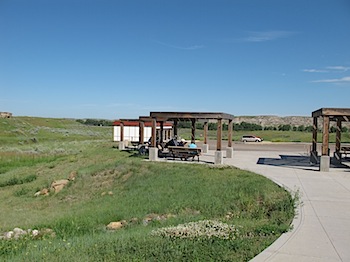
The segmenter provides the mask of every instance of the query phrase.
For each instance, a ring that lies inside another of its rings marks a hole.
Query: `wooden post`
[[[329,116],[323,116],[323,134],[322,151],[322,156],[329,156],[329,149],[328,151],[329,145],[329,125],[330,121]]]
[[[139,142],[140,144],[144,144],[144,121],[140,121],[139,124],[139,137],[140,135],[139,139]]]
[[[341,136],[342,122],[340,118],[337,119],[336,136],[336,143],[335,150],[338,154],[340,152],[341,144]]]
[[[208,121],[204,122],[204,144],[208,144],[208,122],[206,122]]]
[[[152,118],[152,136],[151,147],[156,147],[156,119],[154,118]]]
[[[191,119],[191,143],[195,143],[195,139],[196,123],[196,119]]]
[[[122,121],[120,124],[120,141],[124,141],[124,124]]]
[[[217,151],[221,151],[222,139],[222,119],[218,119],[217,124]]]
[[[176,120],[174,120],[174,126],[173,124],[174,133],[174,137],[177,136],[178,132],[178,121]]]
[[[314,117],[313,120],[313,132],[312,147],[312,152],[316,152],[317,150],[317,134],[318,128],[317,117]]]
[[[164,128],[164,123],[162,120],[160,123],[160,144],[162,144],[164,140],[163,134]]]
[[[232,138],[233,120],[230,119],[228,125],[228,147],[232,147]]]

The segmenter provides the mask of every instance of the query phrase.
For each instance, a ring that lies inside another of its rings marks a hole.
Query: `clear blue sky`
[[[0,0],[0,111],[8,111],[18,115],[51,117],[92,118],[114,119],[119,118],[136,118],[141,115],[148,115],[150,111],[168,111],[223,112],[235,115],[249,115],[310,116],[311,112],[322,107],[350,107],[350,0],[122,0]]]

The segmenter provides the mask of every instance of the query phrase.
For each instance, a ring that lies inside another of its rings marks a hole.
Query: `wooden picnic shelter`
[[[233,120],[234,116],[226,113],[200,112],[151,112],[150,117],[152,120],[152,137],[151,148],[156,149],[156,129],[157,123],[160,123],[160,129],[162,129],[164,122],[169,121],[173,122],[173,128],[174,136],[178,136],[178,125],[179,121],[191,121],[191,142],[195,144],[196,121],[204,121],[204,139],[203,152],[206,153],[209,147],[208,142],[208,127],[209,121],[217,121],[217,141],[215,157],[215,163],[220,163],[221,165],[223,161],[222,146],[222,127],[223,121],[228,121],[228,145],[226,157],[232,157],[232,140]],[[163,137],[160,137],[160,142],[163,143]],[[153,157],[150,152],[150,158]],[[161,130],[160,134],[164,133]]]
[[[336,122],[336,140],[334,156],[337,160],[341,161],[341,138],[342,122],[350,122],[350,108],[322,108],[312,112],[313,122],[313,130],[312,147],[311,154],[310,158],[313,163],[318,161],[317,145],[318,123],[318,119],[322,118],[323,122],[322,135],[322,144],[320,164],[320,171],[329,171],[330,164],[329,141],[329,137],[330,121]]]
[[[128,142],[130,142],[135,145],[140,144],[144,144],[146,139],[152,136],[151,135],[150,129],[152,125],[152,119],[148,116],[142,116],[137,119],[119,119],[113,122],[113,126],[118,128],[116,129],[114,128],[114,141],[119,141],[119,149],[123,150],[127,146]],[[171,136],[171,132],[172,124],[170,123],[165,123],[162,128],[162,132],[163,132],[162,136],[168,138]],[[159,134],[160,130],[159,124],[156,128]],[[129,128],[133,128],[132,132]]]
[[[140,144],[144,144],[145,143],[144,138],[144,129],[147,124],[149,124],[153,127],[153,125],[152,118],[148,116],[140,116],[138,120],[140,129],[139,130],[139,135],[140,139],[139,142]],[[167,121],[165,122],[156,123],[155,131],[155,135],[153,134],[153,130],[152,128],[152,132],[151,137],[157,137],[157,127],[160,127],[159,134],[159,135],[163,140],[165,139],[169,139],[171,136],[171,129],[164,130],[164,126],[168,126],[171,125],[170,122]]]

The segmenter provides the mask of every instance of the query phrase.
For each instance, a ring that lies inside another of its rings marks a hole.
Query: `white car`
[[[259,137],[251,135],[243,135],[241,141],[244,142],[261,142],[263,139]]]

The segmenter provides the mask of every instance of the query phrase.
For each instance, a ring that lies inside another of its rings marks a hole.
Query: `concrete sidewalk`
[[[322,261],[326,262],[335,261],[350,261],[350,167],[331,168],[329,172],[319,172],[318,167],[309,165],[308,155],[286,152],[270,152],[234,151],[233,158],[228,159],[224,157],[224,164],[231,165],[260,174],[293,192],[299,192],[301,202],[298,208],[297,213],[298,213],[293,222],[293,230],[284,234],[269,247],[251,261],[257,262],[264,261]],[[214,156],[214,151],[209,151],[209,153],[201,156],[201,160],[208,161],[212,160]]]

